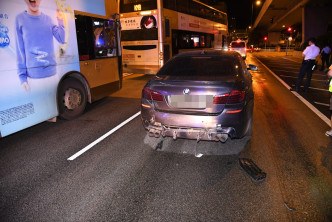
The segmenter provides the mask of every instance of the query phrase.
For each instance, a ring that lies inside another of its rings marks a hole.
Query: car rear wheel
[[[61,82],[61,83],[59,87],[58,94],[58,100],[59,114],[60,118],[68,120],[73,119],[79,116],[84,112],[87,102],[87,94],[85,88],[81,82],[78,79],[70,77],[65,79]]]

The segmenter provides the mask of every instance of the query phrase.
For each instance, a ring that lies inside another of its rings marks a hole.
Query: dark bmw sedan
[[[241,138],[247,135],[250,136],[251,132],[253,115],[254,97],[252,86],[252,77],[245,63],[239,53],[213,50],[206,51],[197,51],[182,53],[174,57],[163,66],[154,78],[147,83],[142,91],[141,108],[141,115],[144,127],[147,129],[149,136],[155,137],[166,136],[175,138],[181,138],[201,140],[212,140],[224,142],[229,138]],[[257,70],[257,66],[249,65],[252,70]]]

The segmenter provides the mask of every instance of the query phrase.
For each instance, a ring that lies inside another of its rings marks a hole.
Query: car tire
[[[61,82],[58,91],[58,99],[59,117],[63,119],[70,120],[76,118],[81,115],[84,111],[86,107],[87,103],[87,94],[84,85],[77,79],[72,77],[68,77]]]

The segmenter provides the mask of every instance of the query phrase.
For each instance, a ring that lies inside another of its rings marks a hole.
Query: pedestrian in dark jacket
[[[322,61],[322,65],[320,69],[322,71],[323,71],[325,66],[324,66],[326,63],[326,68],[328,68],[330,64],[329,65],[329,60],[331,52],[331,48],[326,44],[324,48],[321,51],[320,56]]]

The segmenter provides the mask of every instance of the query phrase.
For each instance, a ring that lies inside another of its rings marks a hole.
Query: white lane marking
[[[310,103],[306,100],[300,95],[295,91],[292,91],[294,95],[295,95],[308,107],[315,113],[316,113],[329,127],[331,123],[330,119],[329,119],[323,114],[315,107]]]
[[[112,134],[123,126],[128,123],[132,120],[134,119],[141,114],[140,110],[139,112],[135,114],[117,126],[99,138],[78,152],[67,159],[68,160],[73,160],[80,156],[81,155],[85,152],[87,151],[100,142]]]
[[[288,89],[292,88],[287,84],[278,76],[264,64],[257,58],[256,58],[261,64],[262,65],[277,79]]]
[[[329,90],[325,89],[317,88],[313,87],[309,87],[309,89],[317,90],[327,92],[329,92]],[[292,84],[293,87],[295,87],[295,84]],[[299,86],[302,88],[304,88],[304,86]]]
[[[291,78],[296,78],[296,79],[299,77],[295,76],[290,76],[284,75],[280,75],[280,77]],[[324,82],[327,80],[321,80],[311,79],[311,81],[317,81]],[[304,79],[306,79],[305,77]]]
[[[329,90],[325,89],[318,88],[310,87],[308,88],[311,89],[318,90],[322,91],[329,92]]]
[[[306,100],[299,94],[295,91],[292,91],[293,94],[297,97],[309,108],[317,115],[329,126],[330,126],[330,119],[328,118],[323,114],[316,108]],[[292,88],[280,78],[272,71],[257,58],[256,58],[272,75],[276,78],[288,89]],[[317,88],[312,88],[315,89]],[[319,88],[318,90],[320,90]]]
[[[276,71],[286,72],[299,73],[299,69],[290,69],[286,70],[280,69],[273,69]]]
[[[287,60],[298,63],[302,63],[303,59],[293,59],[282,57],[283,59]]]
[[[272,67],[276,67],[280,68],[280,62],[278,61],[274,62],[272,61],[268,61],[268,64]],[[288,65],[290,68],[299,70],[299,65],[295,64],[288,64]]]
[[[316,104],[329,107],[330,105],[331,104],[327,104],[318,102],[313,102]]]

